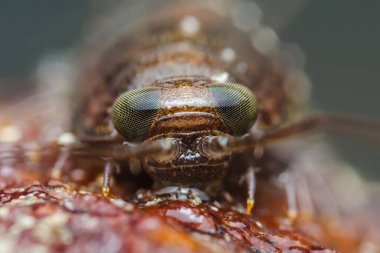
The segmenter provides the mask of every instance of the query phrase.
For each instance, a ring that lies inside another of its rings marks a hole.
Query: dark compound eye
[[[115,129],[128,141],[141,141],[145,134],[150,128],[156,117],[160,108],[160,100],[161,92],[160,88],[147,88],[145,89],[139,89],[126,92],[119,96],[114,103],[112,110],[112,119]]]
[[[208,88],[216,104],[215,110],[225,123],[231,130],[234,135],[242,135],[248,132],[254,123],[257,117],[257,112],[256,99],[253,93],[247,88],[241,85],[232,83],[213,83]]]

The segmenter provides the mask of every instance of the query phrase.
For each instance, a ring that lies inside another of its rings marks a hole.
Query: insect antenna
[[[149,156],[153,156],[157,160],[171,160],[177,156],[179,152],[179,146],[176,140],[172,138],[168,138],[162,139],[156,141],[135,145],[128,143],[118,146],[116,146],[112,152],[111,157],[116,160],[134,159],[138,159],[143,158]]]
[[[176,140],[171,138],[168,138],[141,144],[124,143],[120,145],[113,146],[109,143],[96,143],[99,145],[91,145],[91,143],[75,143],[67,145],[62,146],[62,153],[69,153],[69,156],[74,157],[102,158],[107,160],[111,159],[115,161],[127,160],[134,159],[141,159],[150,156],[154,156],[155,159],[165,160],[169,160],[176,155],[179,151],[179,146]],[[66,154],[65,157],[68,158]]]
[[[167,138],[141,144],[136,144],[126,143],[112,147],[107,144],[91,146],[91,145],[83,143],[75,143],[63,146],[56,162],[51,172],[51,177],[58,179],[61,177],[62,171],[65,163],[70,157],[89,158],[99,158],[105,161],[103,180],[103,185],[102,189],[103,195],[108,196],[110,187],[111,176],[116,171],[120,171],[120,167],[119,162],[126,160],[130,161],[143,159],[147,157],[151,157],[156,160],[161,161],[169,161],[176,158],[180,150],[179,146],[176,140],[171,138]]]
[[[265,132],[255,132],[239,137],[234,137],[229,135],[213,136],[208,136],[204,138],[200,145],[200,148],[204,154],[210,157],[217,157],[236,152],[242,152],[245,150],[261,147],[273,143],[278,142],[287,138],[312,131],[329,132],[347,136],[356,139],[376,145],[380,145],[380,122],[363,119],[345,117],[328,115],[317,115],[285,127]]]

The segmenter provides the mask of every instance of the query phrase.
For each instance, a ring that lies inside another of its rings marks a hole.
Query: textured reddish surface
[[[71,187],[58,181],[51,180],[44,184],[35,184],[25,187],[9,187],[1,191],[0,226],[0,243],[5,252],[334,252],[323,248],[308,238],[291,231],[267,229],[247,216],[240,213],[219,208],[211,204],[194,205],[189,203],[178,201],[163,201],[153,205],[138,203],[127,202],[120,199],[107,199],[88,192],[78,192]]]

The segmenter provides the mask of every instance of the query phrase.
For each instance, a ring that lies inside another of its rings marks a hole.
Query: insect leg
[[[288,219],[292,222],[297,218],[298,214],[297,200],[297,196],[295,186],[295,181],[292,174],[289,172],[283,172],[279,177],[280,182],[282,183],[285,189],[286,196],[287,202],[287,209],[288,207],[287,213]]]
[[[51,177],[55,179],[60,179],[62,175],[62,171],[64,166],[66,162],[69,158],[72,150],[70,145],[66,146],[64,146],[61,152],[58,157],[58,158],[53,167],[51,171]]]
[[[331,189],[330,185],[325,176],[318,173],[315,170],[311,169],[309,170],[305,170],[305,175],[307,179],[307,183],[310,187],[312,195],[311,196],[316,208],[322,216],[334,217],[337,219],[341,217],[341,209],[332,189]]]
[[[20,161],[24,160],[24,152],[23,148],[19,145],[14,143],[0,143],[0,170],[2,170],[2,173],[8,174],[6,173],[11,171],[14,167],[16,162],[22,160]]]
[[[256,181],[255,170],[253,166],[249,167],[245,176],[247,187],[247,197],[246,206],[247,214],[250,215],[254,206],[255,200]]]
[[[255,197],[257,184],[256,181],[256,174],[261,169],[257,167],[257,161],[261,158],[263,154],[262,150],[255,152],[256,150],[253,152],[249,151],[244,153],[244,168],[247,168],[245,172],[240,178],[239,183],[240,185],[244,183],[245,183],[247,196],[246,194],[246,211],[247,215],[251,215],[253,209],[255,204]]]
[[[111,179],[114,172],[118,170],[118,164],[115,164],[115,162],[111,160],[108,160],[106,163],[104,168],[103,181],[102,191],[103,195],[107,197],[108,196],[110,191]]]
[[[314,215],[314,209],[313,202],[311,194],[310,185],[308,184],[306,176],[304,170],[300,170],[296,172],[293,172],[294,176],[294,180],[296,184],[295,186],[296,188],[297,199],[299,203],[300,214],[303,218],[307,218],[308,219],[313,217]]]

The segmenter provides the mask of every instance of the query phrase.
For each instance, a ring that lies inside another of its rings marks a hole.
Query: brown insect
[[[277,155],[268,147],[293,136],[312,130],[333,131],[365,139],[379,138],[379,123],[322,115],[302,118],[303,90],[307,89],[306,77],[300,69],[287,67],[277,43],[277,38],[272,30],[259,24],[245,24],[239,18],[239,12],[225,16],[226,6],[218,10],[215,6],[179,4],[166,5],[142,20],[134,28],[128,27],[128,32],[122,32],[90,52],[98,52],[91,57],[79,78],[81,88],[77,99],[73,130],[78,142],[67,147],[58,161],[63,161],[73,154],[86,154],[92,157],[100,157],[105,161],[103,191],[106,196],[109,192],[111,175],[120,170],[120,166],[127,160],[131,169],[141,166],[154,180],[154,186],[158,194],[192,193],[204,199],[218,194],[229,170],[239,170],[247,184],[247,212],[250,213],[254,203],[257,171],[287,180],[295,180],[284,166],[277,166],[270,172],[265,161],[269,158],[275,160]],[[291,218],[296,215],[297,205],[292,184],[287,181],[286,185],[288,214]],[[258,25],[252,38],[245,31],[244,25]],[[64,162],[54,165],[53,175],[58,178]],[[304,149],[302,145],[291,152],[293,156],[302,155],[299,149]],[[242,154],[243,166],[234,158],[237,153]]]
[[[135,172],[141,167],[153,178],[157,195],[191,195],[203,200],[218,196],[221,190],[234,183],[238,185],[239,178],[246,182],[247,213],[251,212],[256,198],[276,196],[278,187],[282,189],[287,217],[293,219],[299,213],[313,212],[313,202],[320,209],[326,209],[326,202],[313,197],[327,192],[311,193],[313,185],[307,185],[311,177],[318,181],[320,174],[295,168],[300,160],[310,157],[303,152],[310,143],[299,139],[295,146],[290,137],[312,130],[332,131],[347,135],[379,142],[379,124],[369,121],[322,115],[304,117],[303,107],[306,101],[307,79],[302,70],[288,65],[274,30],[252,20],[246,22],[243,17],[244,8],[252,8],[251,3],[241,2],[222,5],[204,4],[175,4],[159,6],[142,20],[136,19],[137,26],[113,26],[118,32],[100,35],[100,42],[88,50],[90,55],[81,63],[82,71],[77,79],[79,87],[74,112],[72,131],[75,136],[75,142],[64,145],[51,173],[55,177],[60,178],[66,161],[71,157],[87,156],[104,165],[103,194],[109,194],[111,177],[126,167]],[[247,30],[254,30],[253,34],[248,34]]]

